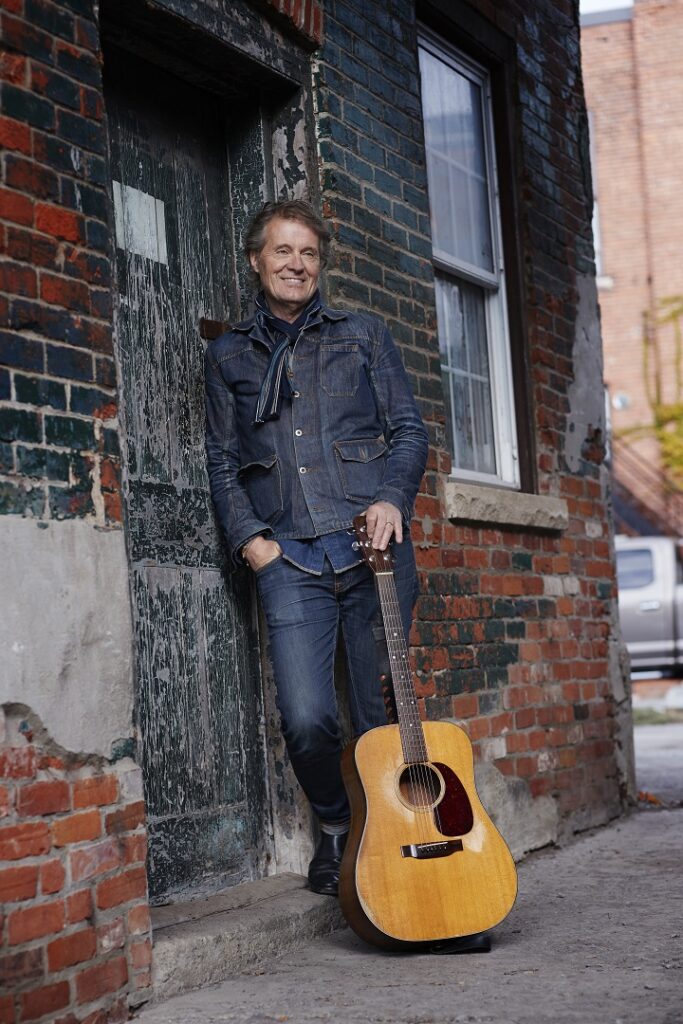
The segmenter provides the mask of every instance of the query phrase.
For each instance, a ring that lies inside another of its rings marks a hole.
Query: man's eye
[[[282,256],[287,255],[289,250],[283,247],[280,247],[275,250],[276,254],[277,255]]]

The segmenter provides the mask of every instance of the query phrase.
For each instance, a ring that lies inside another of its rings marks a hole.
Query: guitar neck
[[[405,763],[409,764],[428,761],[428,755],[409,663],[408,650],[401,620],[397,591],[393,571],[376,572],[375,577],[388,648],[399,728]]]

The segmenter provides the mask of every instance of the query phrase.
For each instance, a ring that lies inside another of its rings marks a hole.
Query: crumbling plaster
[[[22,703],[33,708],[59,746],[70,752],[111,757],[118,751],[129,752],[124,741],[133,735],[132,631],[128,584],[128,571],[123,531],[101,529],[81,520],[41,522],[7,515],[0,519],[0,545],[3,551],[3,585],[0,594],[0,703]]]

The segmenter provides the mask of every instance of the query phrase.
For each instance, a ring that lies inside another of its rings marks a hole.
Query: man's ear
[[[249,253],[249,259],[250,265],[253,271],[257,274],[259,273],[259,254],[253,251]]]

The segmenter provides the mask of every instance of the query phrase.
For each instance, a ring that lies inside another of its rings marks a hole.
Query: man
[[[266,618],[283,732],[293,769],[318,818],[321,836],[309,870],[309,883],[316,892],[334,894],[337,890],[340,862],[349,826],[349,809],[339,767],[341,747],[333,675],[338,626],[341,622],[347,659],[349,699],[354,730],[359,734],[387,722],[373,625],[379,620],[373,575],[352,546],[349,530],[354,516],[367,509],[368,536],[383,550],[394,540],[395,574],[404,629],[408,636],[417,589],[415,561],[408,533],[413,504],[426,463],[428,442],[400,357],[386,327],[376,317],[326,307],[318,291],[319,274],[327,259],[329,237],[325,224],[303,200],[267,203],[251,223],[244,246],[259,287],[254,315],[211,343],[206,354],[207,450],[211,493],[235,561],[245,560],[253,572]]]

